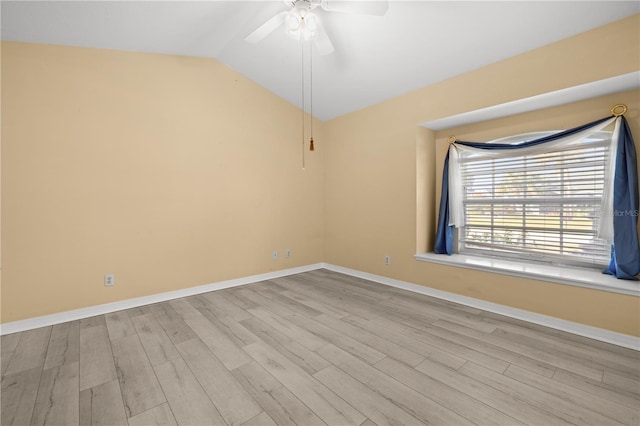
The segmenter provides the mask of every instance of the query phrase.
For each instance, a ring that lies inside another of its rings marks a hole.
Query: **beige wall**
[[[307,156],[307,170],[300,168],[300,114],[296,108],[213,60],[15,43],[2,43],[2,323],[10,321],[323,261],[632,335],[640,336],[638,298],[415,261],[416,248],[425,248],[432,243],[441,152],[435,132],[417,127],[419,123],[638,70],[640,66],[639,31],[640,14],[635,16],[424,88],[316,126],[316,152]],[[563,128],[608,114],[609,100],[567,114]],[[520,125],[510,119],[500,129],[476,127],[459,131],[475,138],[495,133],[519,133]],[[629,93],[630,118],[637,133],[639,105],[636,94]],[[271,250],[293,248],[294,258],[271,261]],[[116,273],[116,287],[104,288],[101,281],[105,272]],[[392,265],[383,265],[384,255],[392,256]]]
[[[442,141],[435,142],[436,137],[448,135],[450,131],[439,134],[417,127],[420,123],[572,86],[640,70],[640,14],[424,88],[325,123],[324,134],[327,141],[325,156],[325,261],[335,264],[484,300],[640,337],[640,302],[635,297],[416,261],[413,256],[417,251],[432,250],[439,178],[444,150]],[[451,131],[458,136],[475,140],[551,128],[569,128],[608,115],[612,104],[625,101],[631,109],[627,115],[636,139],[640,139],[638,120],[640,105],[637,91],[558,110],[563,113],[554,120],[543,120],[547,112],[534,113],[535,120],[523,125],[517,116],[496,123],[487,123]],[[383,261],[385,254],[392,257],[391,265],[386,266]]]
[[[301,111],[215,60],[90,49],[2,42],[2,263],[2,322],[7,322],[323,261],[323,140],[321,124],[315,126],[316,151],[308,154],[306,171],[301,166]],[[103,273],[115,273],[116,285],[110,289],[103,286]],[[283,257],[286,247],[294,250],[291,260]],[[282,254],[276,262],[270,256],[275,248]]]

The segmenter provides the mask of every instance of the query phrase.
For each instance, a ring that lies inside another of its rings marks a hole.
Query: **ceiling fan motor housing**
[[[293,9],[304,9],[311,10],[321,5],[323,0],[284,0],[285,4],[289,7]]]

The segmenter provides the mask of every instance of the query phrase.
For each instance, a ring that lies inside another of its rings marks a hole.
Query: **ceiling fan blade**
[[[321,8],[327,11],[334,12],[340,12],[367,15],[383,16],[387,13],[389,6],[389,0],[322,0],[321,4]]]
[[[334,51],[334,47],[326,32],[321,24],[319,24],[317,32],[314,36],[313,41],[317,50],[320,55],[326,55],[331,53]]]
[[[263,39],[277,28],[282,25],[286,16],[288,12],[284,11],[276,15],[271,18],[259,27],[245,38],[245,41],[251,43],[257,43]]]

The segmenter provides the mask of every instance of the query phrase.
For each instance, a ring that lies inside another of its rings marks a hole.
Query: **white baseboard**
[[[324,268],[328,270],[364,279],[374,282],[430,296],[544,326],[605,342],[635,350],[640,351],[640,338],[527,311],[431,288],[403,281],[326,263],[318,263],[300,267],[271,272],[184,289],[105,304],[17,321],[4,324],[0,324],[0,335],[9,334],[113,312],[184,297],[263,281]]]
[[[456,294],[398,280],[330,264],[324,264],[324,268],[336,272],[345,274],[390,286],[461,304],[494,313],[544,326],[586,337],[624,347],[635,350],[640,352],[640,338],[599,328],[527,311]]]
[[[84,308],[7,323],[0,325],[0,335],[4,335],[86,318],[132,308],[165,301],[204,293],[263,281],[323,268],[325,264],[319,263],[284,270],[276,271],[240,278],[173,291],[146,296]]]

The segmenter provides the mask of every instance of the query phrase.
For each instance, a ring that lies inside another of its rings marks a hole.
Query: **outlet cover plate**
[[[115,282],[115,278],[114,274],[105,274],[104,277],[104,286],[108,287],[110,286],[114,286]]]

